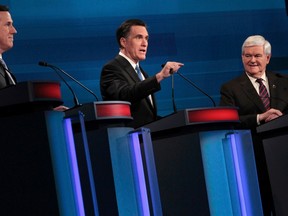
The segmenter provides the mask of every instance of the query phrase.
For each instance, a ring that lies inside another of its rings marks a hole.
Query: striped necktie
[[[6,78],[7,81],[6,81],[8,85],[10,84],[14,85],[16,84],[13,78],[12,77],[11,73],[10,73],[8,68],[5,62],[1,57],[0,59],[0,63],[3,67]]]
[[[270,108],[270,100],[269,95],[267,89],[263,83],[261,78],[260,78],[255,81],[259,83],[259,95],[263,103],[266,110],[269,110]]]

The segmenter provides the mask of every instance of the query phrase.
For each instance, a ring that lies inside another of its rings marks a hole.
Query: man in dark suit
[[[8,69],[2,58],[3,53],[12,48],[13,46],[14,34],[18,33],[13,25],[13,21],[11,15],[9,11],[9,8],[3,5],[0,5],[0,89],[8,86],[16,84],[16,79]]]
[[[288,110],[288,79],[284,76],[270,71],[266,71],[266,67],[269,63],[271,56],[271,44],[261,36],[256,36],[247,37],[242,47],[242,60],[245,71],[242,75],[222,85],[220,92],[221,94],[220,106],[234,106],[239,107],[239,115],[242,127],[254,130],[257,126],[280,116],[286,111]],[[268,94],[270,102],[270,108],[266,110],[259,95],[259,83],[256,82],[257,78],[261,78],[268,91]]]
[[[264,151],[261,140],[257,135],[256,128],[259,125],[272,120],[282,115],[288,110],[288,79],[283,75],[266,70],[266,66],[269,64],[271,57],[271,45],[265,38],[259,35],[255,35],[247,38],[242,45],[242,60],[245,72],[238,77],[222,85],[220,92],[221,93],[220,106],[234,106],[239,108],[238,113],[239,113],[241,128],[250,129],[252,133],[253,142],[258,175],[264,215],[271,215],[271,211],[273,211],[273,204],[269,180],[266,165],[266,161]],[[260,87],[263,83],[264,86]]]
[[[16,78],[11,72],[4,61],[2,57],[3,53],[7,51],[13,47],[14,43],[14,36],[17,32],[14,26],[13,25],[13,21],[8,7],[4,5],[0,5],[0,89],[8,87],[12,85],[16,85],[17,83]],[[60,106],[52,108],[56,111],[64,111],[68,109],[68,107],[62,105]]]
[[[161,89],[160,82],[175,72],[177,72],[183,64],[178,62],[167,62],[160,72],[151,77],[149,77],[139,65],[139,62],[146,59],[146,55],[148,46],[148,39],[149,37],[146,24],[142,20],[134,19],[130,19],[121,24],[116,33],[117,39],[120,49],[119,54],[102,68],[100,83],[101,93],[103,100],[114,100],[127,101],[131,103],[131,112],[133,119],[133,121],[127,125],[136,128],[153,121],[157,120],[157,107],[154,95],[154,93]]]

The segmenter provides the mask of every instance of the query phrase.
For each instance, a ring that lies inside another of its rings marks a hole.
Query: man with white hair
[[[239,113],[241,124],[244,128],[254,129],[259,125],[281,116],[284,112],[288,110],[288,79],[283,75],[269,71],[266,71],[266,67],[269,63],[271,58],[271,45],[265,38],[259,35],[255,35],[247,38],[242,45],[242,60],[245,72],[240,76],[222,85],[220,92],[221,94],[220,106],[235,106],[239,108]],[[261,92],[259,92],[260,83],[263,84],[267,91],[265,98],[261,98]],[[265,105],[261,99],[266,100],[266,104]]]
[[[262,36],[258,35],[254,35],[247,38],[242,45],[242,60],[244,68],[244,73],[238,77],[222,85],[220,91],[221,97],[219,106],[230,106],[239,107],[238,111],[240,120],[240,127],[246,129],[250,129],[252,134],[255,157],[257,168],[259,183],[264,215],[271,215],[271,212],[274,212],[273,207],[273,202],[267,168],[264,150],[261,139],[257,136],[256,127],[261,124],[268,122],[284,114],[288,109],[288,79],[285,75],[265,70],[271,59],[271,44]]]

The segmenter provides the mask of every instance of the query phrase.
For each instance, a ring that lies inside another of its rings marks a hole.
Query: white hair
[[[266,55],[271,55],[271,45],[263,36],[259,35],[251,35],[253,36],[249,36],[244,42],[242,46],[242,54],[244,53],[244,49],[245,47],[258,46],[262,46],[264,47],[264,51]]]

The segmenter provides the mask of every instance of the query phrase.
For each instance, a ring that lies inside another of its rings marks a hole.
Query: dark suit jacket
[[[251,82],[244,72],[242,75],[222,85],[220,92],[221,93],[220,106],[235,106],[239,108],[239,115],[242,127],[250,129],[253,129],[257,127],[257,122],[256,115],[265,112],[264,106],[259,96],[256,91]],[[277,109],[283,112],[287,112],[288,108],[288,78],[282,75],[267,71],[266,74],[269,82],[270,96],[270,107]]]
[[[0,64],[0,89],[3,88],[5,88],[7,85],[5,77],[5,73],[4,69]]]
[[[128,61],[122,56],[119,55],[105,65],[102,69],[100,81],[100,85],[101,93],[103,100],[112,100],[127,101],[131,103],[131,113],[134,121],[127,125],[136,128],[144,125],[157,119],[157,111],[156,102],[153,94],[161,89],[160,85],[157,81],[155,76],[150,77],[140,68],[145,78],[145,80],[141,82],[134,69]],[[153,102],[153,107],[147,96],[151,94]]]
[[[0,89],[4,88],[10,85],[9,82],[7,85],[7,80],[5,78],[5,71],[4,67],[0,64]],[[9,71],[11,75],[15,82],[16,82],[16,79],[14,75]]]

